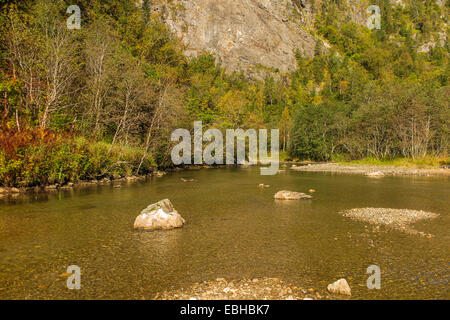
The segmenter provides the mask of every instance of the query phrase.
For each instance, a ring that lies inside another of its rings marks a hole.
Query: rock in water
[[[284,191],[280,191],[275,194],[274,198],[278,200],[293,200],[308,199],[312,199],[312,196],[302,193],[290,191],[282,190]]]
[[[159,170],[155,171],[154,170],[153,175],[159,178],[162,177],[167,174],[167,173],[163,171],[157,171]]]
[[[335,294],[346,295],[351,296],[351,289],[345,279],[340,279],[335,282],[327,286],[327,290],[331,293]]]
[[[134,223],[134,228],[144,230],[155,230],[162,229],[166,230],[181,227],[185,224],[185,220],[181,216],[174,208],[170,200],[166,199],[158,202],[154,204],[152,204],[142,211],[140,215],[136,219]]]
[[[384,173],[380,171],[375,171],[377,172],[371,172],[366,174],[366,176],[371,177],[383,177],[384,175]]]

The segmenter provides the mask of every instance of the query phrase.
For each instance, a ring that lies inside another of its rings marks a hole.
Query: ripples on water
[[[352,288],[353,298],[360,299],[449,298],[450,229],[450,191],[448,178],[401,177],[387,177],[376,179],[353,175],[338,175],[287,171],[276,176],[260,176],[258,168],[232,168],[177,172],[142,183],[123,184],[122,188],[103,186],[54,194],[0,199],[0,299],[7,299],[112,299],[150,299],[159,291],[177,288],[220,277],[230,279],[276,277],[291,283],[325,292],[328,284],[342,277],[346,278]],[[360,207],[406,208],[440,213],[440,218],[415,224],[416,229],[436,235],[430,239],[381,228],[377,231],[358,222],[348,220],[337,213],[341,210]],[[135,218],[146,205],[168,197],[188,223],[184,228],[169,231],[137,232],[132,229]],[[317,190],[312,201],[275,201],[272,196],[281,189],[305,192],[311,188]],[[81,267],[82,290],[67,290],[64,274],[68,266],[74,264]],[[381,290],[367,290],[365,269],[372,264],[380,265],[382,272]],[[182,183],[179,177],[196,178],[196,183]],[[270,188],[258,189],[260,183],[270,184]]]

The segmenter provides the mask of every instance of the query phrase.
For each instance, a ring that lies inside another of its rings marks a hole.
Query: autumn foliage
[[[0,132],[0,180],[4,186],[28,187],[52,184],[63,184],[70,181],[89,180],[107,177],[116,178],[135,173],[143,156],[144,160],[139,173],[149,172],[154,165],[153,161],[140,150],[121,146],[113,146],[109,144],[82,137],[78,137],[71,133],[59,133],[55,131],[36,128],[30,128],[19,131],[14,128],[8,128],[2,124]]]

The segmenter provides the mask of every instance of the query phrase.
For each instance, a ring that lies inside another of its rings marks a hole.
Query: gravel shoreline
[[[219,278],[214,281],[206,281],[201,283],[197,283],[187,288],[159,293],[155,296],[154,300],[305,300],[330,299],[329,295],[324,296],[320,293],[312,288],[306,289],[284,282],[277,278],[250,279],[234,280],[228,280]]]
[[[290,170],[313,172],[326,172],[350,174],[356,174],[369,175],[373,173],[381,173],[377,176],[413,175],[418,176],[443,176],[450,177],[450,169],[446,168],[434,168],[430,169],[407,167],[383,166],[382,165],[378,166],[351,164],[325,163],[318,164],[312,164],[297,166],[293,165]]]
[[[431,239],[432,235],[416,230],[411,227],[411,224],[421,221],[421,220],[434,219],[439,217],[439,215],[434,213],[416,210],[383,208],[357,208],[355,209],[347,210],[340,212],[343,216],[353,220],[367,223],[378,226],[385,226],[389,228],[411,234],[420,235]]]

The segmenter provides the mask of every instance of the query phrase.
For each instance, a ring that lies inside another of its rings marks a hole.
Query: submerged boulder
[[[312,196],[308,195],[304,193],[295,192],[291,191],[282,190],[282,191],[277,192],[274,197],[277,200],[295,200],[308,199],[312,199]]]
[[[381,171],[375,171],[377,172],[372,172],[366,173],[366,176],[371,177],[383,177],[384,175],[385,174]]]
[[[155,230],[162,229],[166,230],[181,227],[185,224],[185,220],[181,216],[174,208],[170,200],[166,199],[153,204],[152,204],[142,211],[140,215],[136,219],[134,223],[134,228],[144,230]]]
[[[331,293],[336,294],[351,296],[351,289],[346,280],[347,279],[340,279],[335,282],[327,286],[327,290]]]
[[[163,171],[161,171],[157,170],[153,172],[153,175],[159,178],[160,178],[167,174],[167,172]]]

